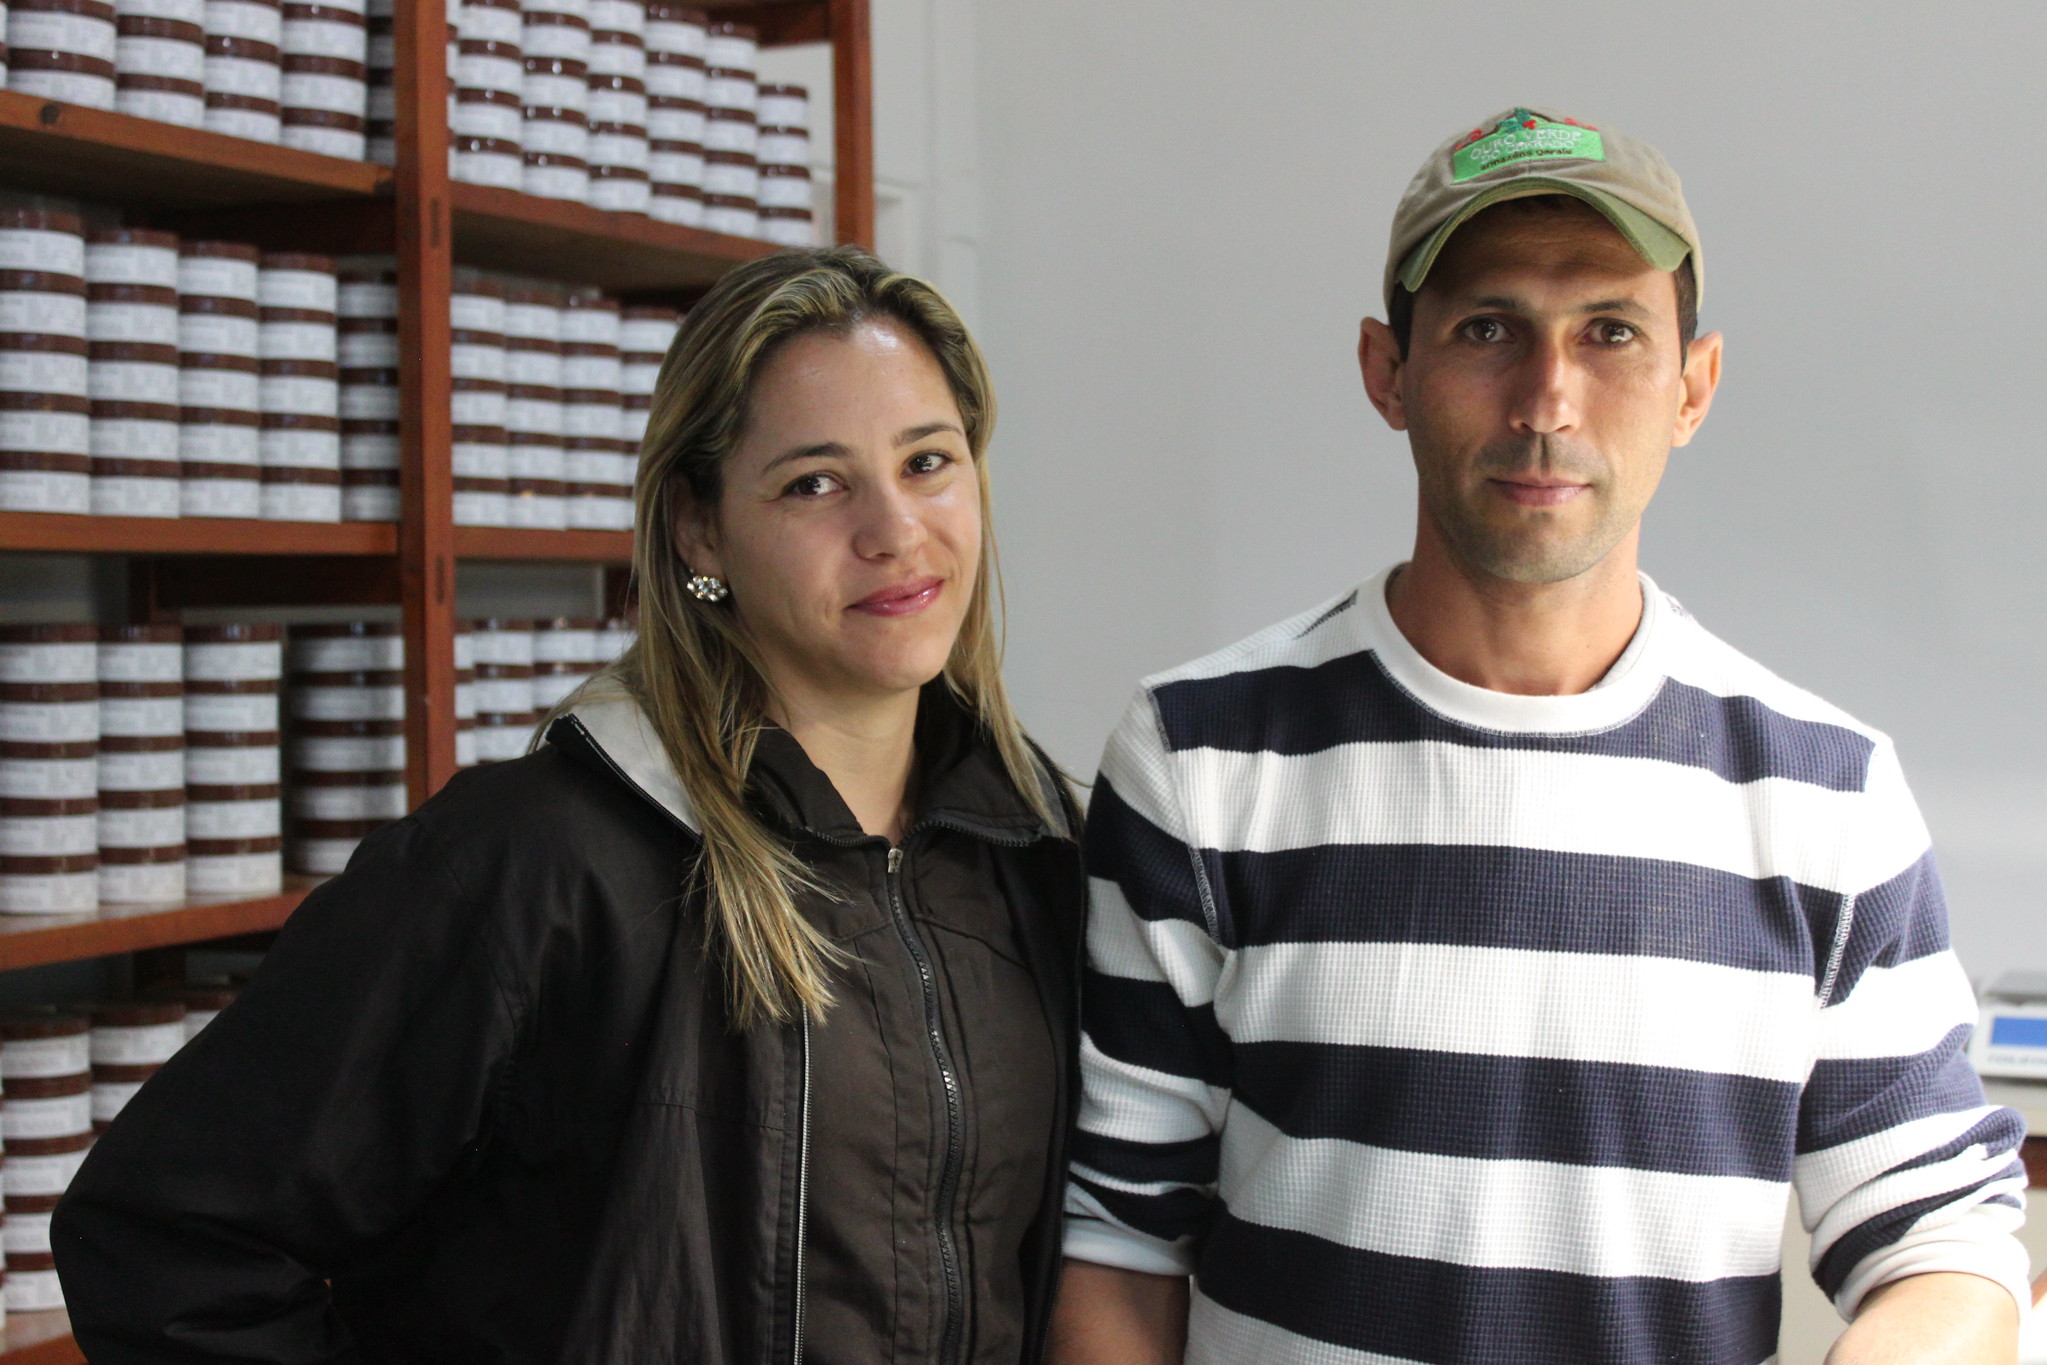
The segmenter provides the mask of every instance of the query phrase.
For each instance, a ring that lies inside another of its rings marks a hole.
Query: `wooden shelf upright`
[[[252,242],[266,249],[395,253],[400,280],[401,516],[398,523],[309,524],[0,512],[0,584],[12,554],[86,554],[127,560],[131,618],[169,620],[186,607],[372,604],[400,606],[407,651],[408,788],[417,804],[454,773],[454,612],[456,567],[461,560],[629,564],[631,533],[454,527],[449,336],[450,283],[457,264],[516,272],[643,298],[691,298],[733,266],[772,252],[769,244],[449,179],[444,0],[396,0],[397,166],[344,160],[0,90],[0,188],[74,196],[118,207],[129,224]],[[765,45],[832,44],[837,239],[873,245],[874,211],[869,0],[696,0],[715,19],[753,24]],[[281,896],[69,917],[0,917],[0,971],[205,941],[277,928],[312,886],[295,877]],[[59,1314],[16,1314],[0,1337],[0,1365],[70,1365],[83,1359]]]

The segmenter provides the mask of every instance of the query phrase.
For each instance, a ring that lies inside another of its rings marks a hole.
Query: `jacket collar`
[[[1055,778],[1041,768],[1049,802],[1060,820],[1049,828],[1013,788],[993,746],[939,680],[927,686],[921,699],[916,735],[920,790],[918,824],[939,824],[999,843],[1022,844],[1045,836],[1072,839],[1071,819]],[[689,797],[639,704],[621,687],[593,689],[550,728],[548,739],[558,744],[579,736],[612,773],[694,835],[702,830]],[[785,828],[840,842],[867,838],[836,790],[789,733],[771,723],[761,736],[749,781],[756,796]]]

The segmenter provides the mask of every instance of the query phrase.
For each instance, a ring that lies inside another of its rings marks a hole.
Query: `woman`
[[[79,1343],[92,1358],[124,1361],[1020,1362],[1039,1358],[1056,1269],[1083,883],[1065,791],[1020,734],[999,679],[985,453],[994,407],[978,350],[943,299],[860,251],[785,252],[733,271],[692,311],[666,363],[642,456],[637,519],[640,643],[569,706],[530,757],[461,776],[410,818],[380,832],[293,916],[248,992],[139,1094],[94,1150],[56,1217],[55,1244]]]

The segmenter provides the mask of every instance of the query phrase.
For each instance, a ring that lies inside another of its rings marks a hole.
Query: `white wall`
[[[1644,564],[1713,629],[1777,670],[1897,735],[1943,852],[1960,950],[1974,973],[2047,964],[2040,912],[2047,864],[2044,450],[2037,401],[2047,369],[2047,182],[2039,149],[2047,9],[2035,3],[1454,3],[933,0],[973,15],[975,99],[979,138],[979,265],[972,310],[1004,403],[995,454],[1011,617],[1010,675],[1027,722],[1075,769],[1088,772],[1135,680],[1309,605],[1405,553],[1414,498],[1404,442],[1380,427],[1359,393],[1352,356],[1357,317],[1375,310],[1388,220],[1408,176],[1440,138],[1508,105],[1539,102],[1652,140],[1682,174],[1706,244],[1705,326],[1728,335],[1727,379],[1702,436],[1678,456],[1650,518]]]

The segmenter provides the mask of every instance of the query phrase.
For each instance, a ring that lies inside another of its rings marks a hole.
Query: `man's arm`
[[[1053,1320],[1048,1365],[1183,1365],[1190,1291],[1186,1277],[1157,1275],[1069,1259],[1065,1264]]]
[[[2007,1365],[2016,1358],[2019,1318],[2010,1290],[1999,1283],[1966,1273],[1929,1273],[1887,1283],[1866,1296],[1861,1311],[1827,1356],[1827,1365]]]

